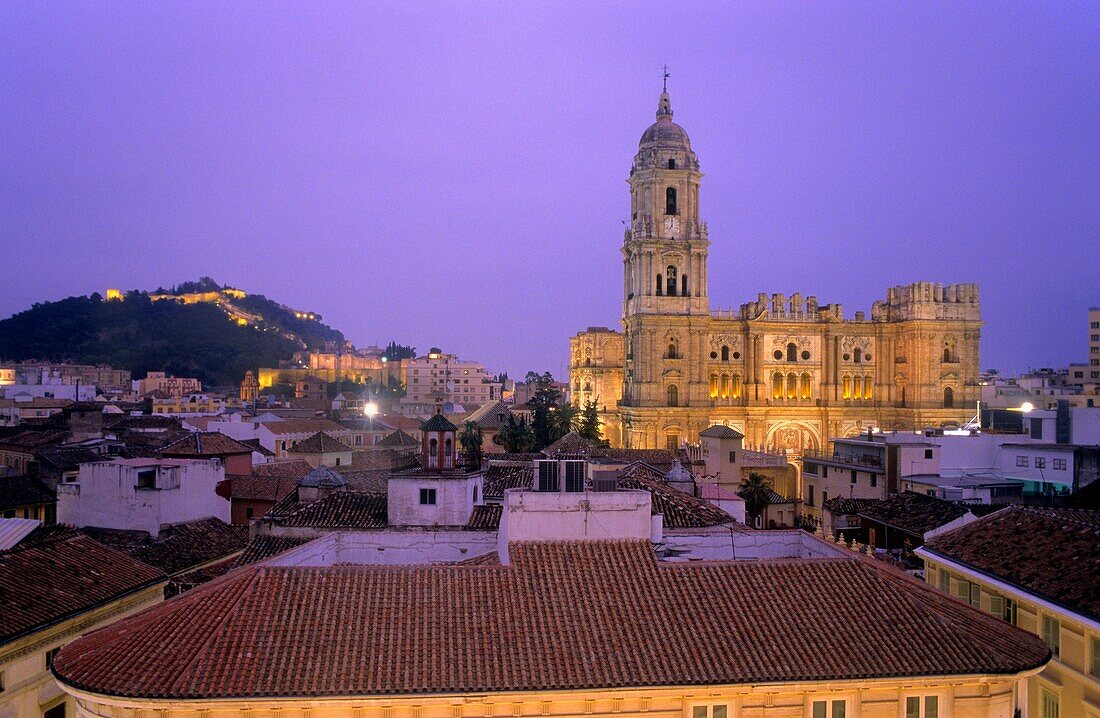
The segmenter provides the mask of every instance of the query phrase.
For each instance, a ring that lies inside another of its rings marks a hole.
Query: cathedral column
[[[827,330],[824,335],[823,370],[821,396],[825,399],[827,404],[831,399],[829,388],[831,385],[831,377],[833,365],[832,354],[832,337]]]

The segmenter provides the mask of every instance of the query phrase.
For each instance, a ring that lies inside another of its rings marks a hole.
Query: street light
[[[1019,408],[1022,413],[1029,413],[1035,409],[1034,405],[1030,402],[1023,402]]]
[[[368,418],[368,432],[372,434],[372,443],[373,441],[373,417],[378,414],[378,406],[374,401],[370,401],[365,405],[364,412]]]

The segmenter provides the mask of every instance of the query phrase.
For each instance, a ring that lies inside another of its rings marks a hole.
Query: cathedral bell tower
[[[673,114],[667,88],[660,95],[655,123],[643,132],[630,172],[631,217],[622,248],[624,260],[624,318],[638,314],[709,315],[706,284],[706,266],[708,241],[706,225],[699,220],[698,206],[701,172],[686,131],[672,121]]]

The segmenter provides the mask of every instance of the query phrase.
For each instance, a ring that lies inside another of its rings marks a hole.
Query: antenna
[[[662,77],[663,81],[663,92],[667,92],[667,80],[670,76],[668,69],[667,62],[663,67],[663,73]]]

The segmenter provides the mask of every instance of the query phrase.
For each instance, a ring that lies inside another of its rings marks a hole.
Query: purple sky
[[[621,223],[630,210],[625,179],[641,133],[652,120],[665,61],[676,120],[688,130],[705,173],[700,202],[711,232],[710,293],[712,307],[737,306],[760,291],[810,294],[863,311],[891,285],[920,280],[980,283],[985,321],[981,364],[1013,371],[1086,359],[1086,308],[1100,301],[1100,3],[896,3],[787,3],[407,3],[0,3],[0,317],[42,301],[117,287],[150,289],[205,275],[322,314],[360,346],[396,339],[424,350],[433,344],[516,375],[531,369],[564,370],[569,336],[588,325],[618,326],[621,302]]]

